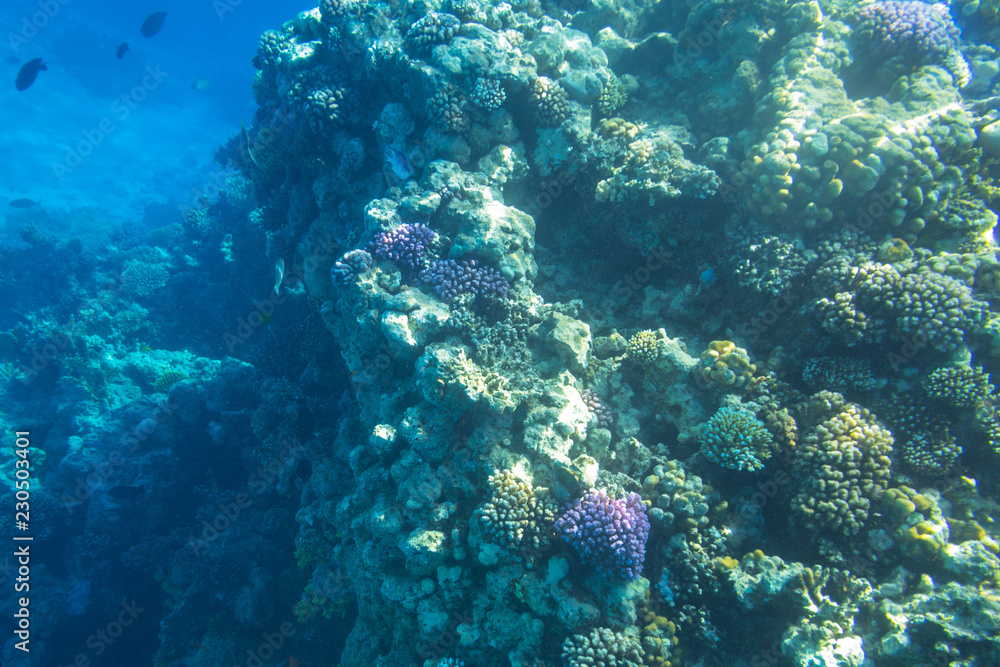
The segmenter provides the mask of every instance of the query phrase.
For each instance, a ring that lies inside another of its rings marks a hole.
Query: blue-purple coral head
[[[947,6],[943,4],[931,4],[915,0],[881,0],[865,6],[858,11],[859,30],[874,53],[883,56],[901,55],[923,62],[934,62],[957,47],[960,31],[953,21]]]
[[[371,268],[373,263],[372,257],[367,251],[360,249],[353,249],[344,254],[334,265],[331,269],[331,279],[333,283],[345,286],[353,283],[358,276]]]
[[[475,260],[461,260],[448,259],[431,261],[418,275],[418,283],[432,288],[442,300],[451,301],[461,294],[473,294],[477,296],[492,294],[504,298],[508,295],[509,284],[502,274],[492,267],[481,265]]]
[[[425,253],[435,241],[437,237],[436,233],[427,226],[421,223],[404,223],[393,229],[378,233],[367,247],[375,256],[392,261],[400,267],[415,270],[423,266]]]
[[[556,521],[556,527],[563,539],[575,548],[584,563],[606,576],[631,580],[640,577],[645,555],[645,547],[650,528],[645,508],[639,495],[633,492],[620,499],[611,498],[604,490],[591,489],[584,497],[573,502]]]

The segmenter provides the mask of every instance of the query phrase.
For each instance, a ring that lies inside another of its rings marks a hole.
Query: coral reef
[[[994,236],[1000,128],[997,1],[961,0],[949,6],[890,0],[856,6],[823,2],[537,2],[324,0],[261,37],[253,61],[256,116],[216,154],[225,171],[216,189],[178,217],[166,204],[93,244],[53,239],[43,230],[70,228],[39,210],[10,210],[0,272],[12,307],[0,311],[0,417],[37,436],[33,501],[51,537],[66,535],[73,553],[39,552],[53,585],[35,600],[40,664],[66,664],[129,592],[111,575],[123,565],[150,608],[137,628],[150,655],[125,655],[132,639],[108,647],[122,663],[212,665],[241,663],[294,612],[282,650],[259,663],[455,666],[791,664],[802,667],[995,664],[1000,400],[991,381],[1000,368],[1000,256]],[[13,505],[13,467],[0,496]]]
[[[368,247],[369,252],[376,257],[390,260],[399,266],[412,271],[420,269],[426,265],[425,255],[434,243],[437,236],[435,232],[425,225],[420,223],[405,223],[393,229],[377,234]]]
[[[530,100],[539,124],[544,127],[553,127],[558,125],[570,116],[569,97],[565,90],[560,84],[545,77],[539,77],[532,86]]]
[[[986,399],[994,390],[989,375],[980,367],[971,368],[967,367],[942,367],[933,371],[922,383],[923,390],[932,398],[940,401],[953,408],[974,407],[980,402]]]
[[[870,48],[874,57],[887,57],[900,56],[915,65],[935,62],[946,65],[952,64],[952,59],[956,57],[960,32],[951,17],[947,5],[926,3],[913,0],[878,0],[859,9],[856,41],[864,48]],[[956,76],[961,84],[967,83],[970,75],[961,55],[957,55]]]
[[[500,108],[506,100],[506,92],[501,82],[498,80],[486,77],[481,77],[476,80],[470,99],[473,104],[487,111],[493,111]]]
[[[728,389],[741,389],[746,387],[752,380],[757,365],[752,364],[746,350],[737,346],[731,341],[712,341],[700,356],[698,372],[700,378],[706,385]]]

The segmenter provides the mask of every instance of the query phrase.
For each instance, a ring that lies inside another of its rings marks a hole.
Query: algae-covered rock
[[[492,189],[486,187],[477,190],[479,196],[471,197],[468,204],[460,201],[451,207],[457,221],[457,230],[449,257],[460,259],[469,256],[481,258],[491,265],[496,266],[508,281],[513,282],[523,278],[530,281],[536,276],[537,266],[533,257],[535,224],[531,216],[511,206],[506,206]]]
[[[586,368],[587,363],[587,357],[591,344],[590,328],[587,324],[578,320],[568,317],[557,312],[553,312],[541,326],[540,330],[545,338],[560,357],[574,370]]]
[[[387,301],[386,308],[381,315],[381,329],[393,354],[407,358],[413,358],[421,352],[426,344],[439,333],[450,317],[450,313],[446,305],[421,290],[405,290]]]
[[[883,599],[878,608],[877,615],[888,630],[874,642],[876,655],[884,659],[890,659],[907,664],[922,664],[929,655],[946,654],[961,655],[990,664],[1000,659],[1000,641],[995,630],[1000,626],[1000,603],[995,596],[981,594],[978,588],[954,582],[941,586],[935,586],[931,585],[930,591],[914,593],[900,603]]]
[[[426,576],[435,572],[437,567],[443,564],[451,553],[447,548],[445,535],[439,531],[418,528],[409,535],[401,545],[401,549],[406,559],[406,568],[408,573],[415,576]]]
[[[590,412],[581,394],[573,385],[573,376],[564,371],[557,379],[546,383],[544,388],[547,400],[531,407],[525,421],[525,443],[531,451],[541,455],[558,464],[566,466],[570,465],[569,453],[575,442],[582,440],[585,436],[590,417]]]

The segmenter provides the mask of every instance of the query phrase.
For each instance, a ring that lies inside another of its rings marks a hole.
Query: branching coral
[[[611,498],[604,490],[591,489],[584,497],[573,502],[556,521],[556,528],[565,540],[573,546],[584,562],[605,576],[627,579],[634,579],[640,576],[645,556],[645,546],[650,527],[641,498],[633,492],[620,499]]]
[[[763,423],[755,417],[753,413],[745,409],[736,409],[726,406],[718,410],[702,428],[700,438],[702,452],[709,460],[731,469],[755,471],[765,466],[763,460],[770,457],[771,436]]]
[[[533,487],[530,481],[523,480],[510,470],[495,471],[489,478],[491,493],[490,500],[477,511],[477,515],[491,539],[502,546],[509,547],[525,546],[538,549],[546,542],[556,516],[556,504],[547,494],[547,489]]]

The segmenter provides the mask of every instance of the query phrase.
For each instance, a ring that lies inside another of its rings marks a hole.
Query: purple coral
[[[901,55],[925,62],[933,62],[956,47],[960,36],[960,31],[953,21],[946,4],[930,4],[915,0],[881,0],[863,7],[859,12],[859,29],[865,42],[870,41],[874,53],[883,56]]]
[[[431,261],[419,274],[418,283],[432,288],[441,299],[452,302],[459,295],[468,293],[477,295],[494,294],[503,297],[507,296],[509,284],[502,274],[494,268],[478,264],[475,260],[461,260],[448,259]]]
[[[333,283],[345,286],[351,284],[358,276],[371,268],[373,263],[372,257],[367,251],[360,249],[353,249],[344,254],[339,260],[337,260],[331,270],[331,279]]]
[[[645,508],[639,495],[633,492],[620,499],[611,498],[604,490],[591,489],[588,494],[572,503],[556,521],[555,525],[564,540],[574,547],[585,564],[595,567],[602,575],[630,580],[640,577],[645,555],[645,546],[650,528]]]
[[[596,419],[599,427],[608,429],[612,426],[614,421],[612,412],[603,404],[597,394],[593,390],[588,388],[583,391],[582,396],[584,402],[592,414]]]
[[[436,233],[427,226],[421,223],[404,223],[393,229],[377,234],[368,247],[369,251],[378,257],[392,261],[401,267],[417,271],[424,263],[424,255],[435,241],[437,237]]]

